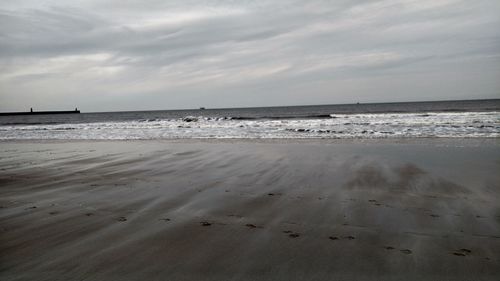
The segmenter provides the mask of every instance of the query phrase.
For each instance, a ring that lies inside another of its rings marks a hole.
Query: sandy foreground
[[[454,140],[278,141],[206,141],[0,142],[0,280],[500,280],[500,142],[496,140],[462,140]]]

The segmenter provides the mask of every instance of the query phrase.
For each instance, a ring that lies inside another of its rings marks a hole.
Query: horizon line
[[[163,109],[141,110],[122,110],[100,111],[82,111],[80,107],[80,111],[82,114],[89,113],[109,113],[132,112],[155,111],[182,111],[205,110],[244,109],[265,108],[272,108],[293,107],[316,106],[329,106],[352,105],[364,105],[385,104],[408,103],[416,103],[439,102],[449,102],[472,101],[487,101],[500,100],[500,98],[481,98],[479,99],[460,99],[456,100],[452,99],[436,100],[428,100],[406,101],[397,101],[375,102],[361,102],[349,103],[327,104],[312,104],[290,105],[283,105],[261,106],[237,107],[209,107],[201,106],[198,108],[191,108],[169,109]],[[1,113],[17,113],[15,111],[5,112],[0,112]],[[41,110],[44,111],[56,111],[54,110]],[[18,112],[26,112],[24,111],[17,111]]]
[[[237,107],[210,107],[201,106],[198,108],[191,108],[169,109],[164,109],[142,110],[124,110],[102,111],[97,111],[81,112],[84,113],[96,113],[129,112],[154,111],[182,111],[205,110],[212,110],[235,109],[242,109],[265,108],[293,107],[314,106],[327,106],[350,105],[363,105],[384,104],[407,103],[414,103],[437,102],[449,102],[472,101],[481,101],[496,100],[500,100],[500,98],[482,98],[478,99],[460,99],[456,100],[452,99],[442,100],[426,100],[408,101],[404,101],[396,102],[398,101],[382,102],[364,102],[329,104],[312,104],[290,105],[283,105],[261,106]],[[202,107],[205,109],[200,109]]]

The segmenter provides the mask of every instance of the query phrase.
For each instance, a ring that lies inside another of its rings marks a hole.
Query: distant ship
[[[41,115],[60,114],[79,114],[80,112],[81,111],[77,109],[79,108],[75,108],[75,110],[71,111],[33,111],[33,108],[31,108],[29,112],[14,112],[0,113],[0,116],[22,115]]]
[[[201,110],[205,110],[207,108],[203,107],[198,108]]]

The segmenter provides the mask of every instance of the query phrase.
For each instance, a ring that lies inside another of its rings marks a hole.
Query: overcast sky
[[[208,1],[186,0],[172,1],[116,0],[70,1],[16,0],[0,2],[0,111],[66,109],[78,107],[85,111],[136,110],[210,107],[236,107],[259,106],[457,99],[500,98],[500,0],[332,1],[284,1],[276,0],[254,1]]]

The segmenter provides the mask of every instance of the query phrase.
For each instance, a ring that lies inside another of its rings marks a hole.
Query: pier
[[[29,112],[12,112],[0,113],[0,116],[5,116],[24,115],[43,115],[62,114],[78,114],[81,112],[76,107],[75,110],[71,111],[33,111],[32,107]]]

